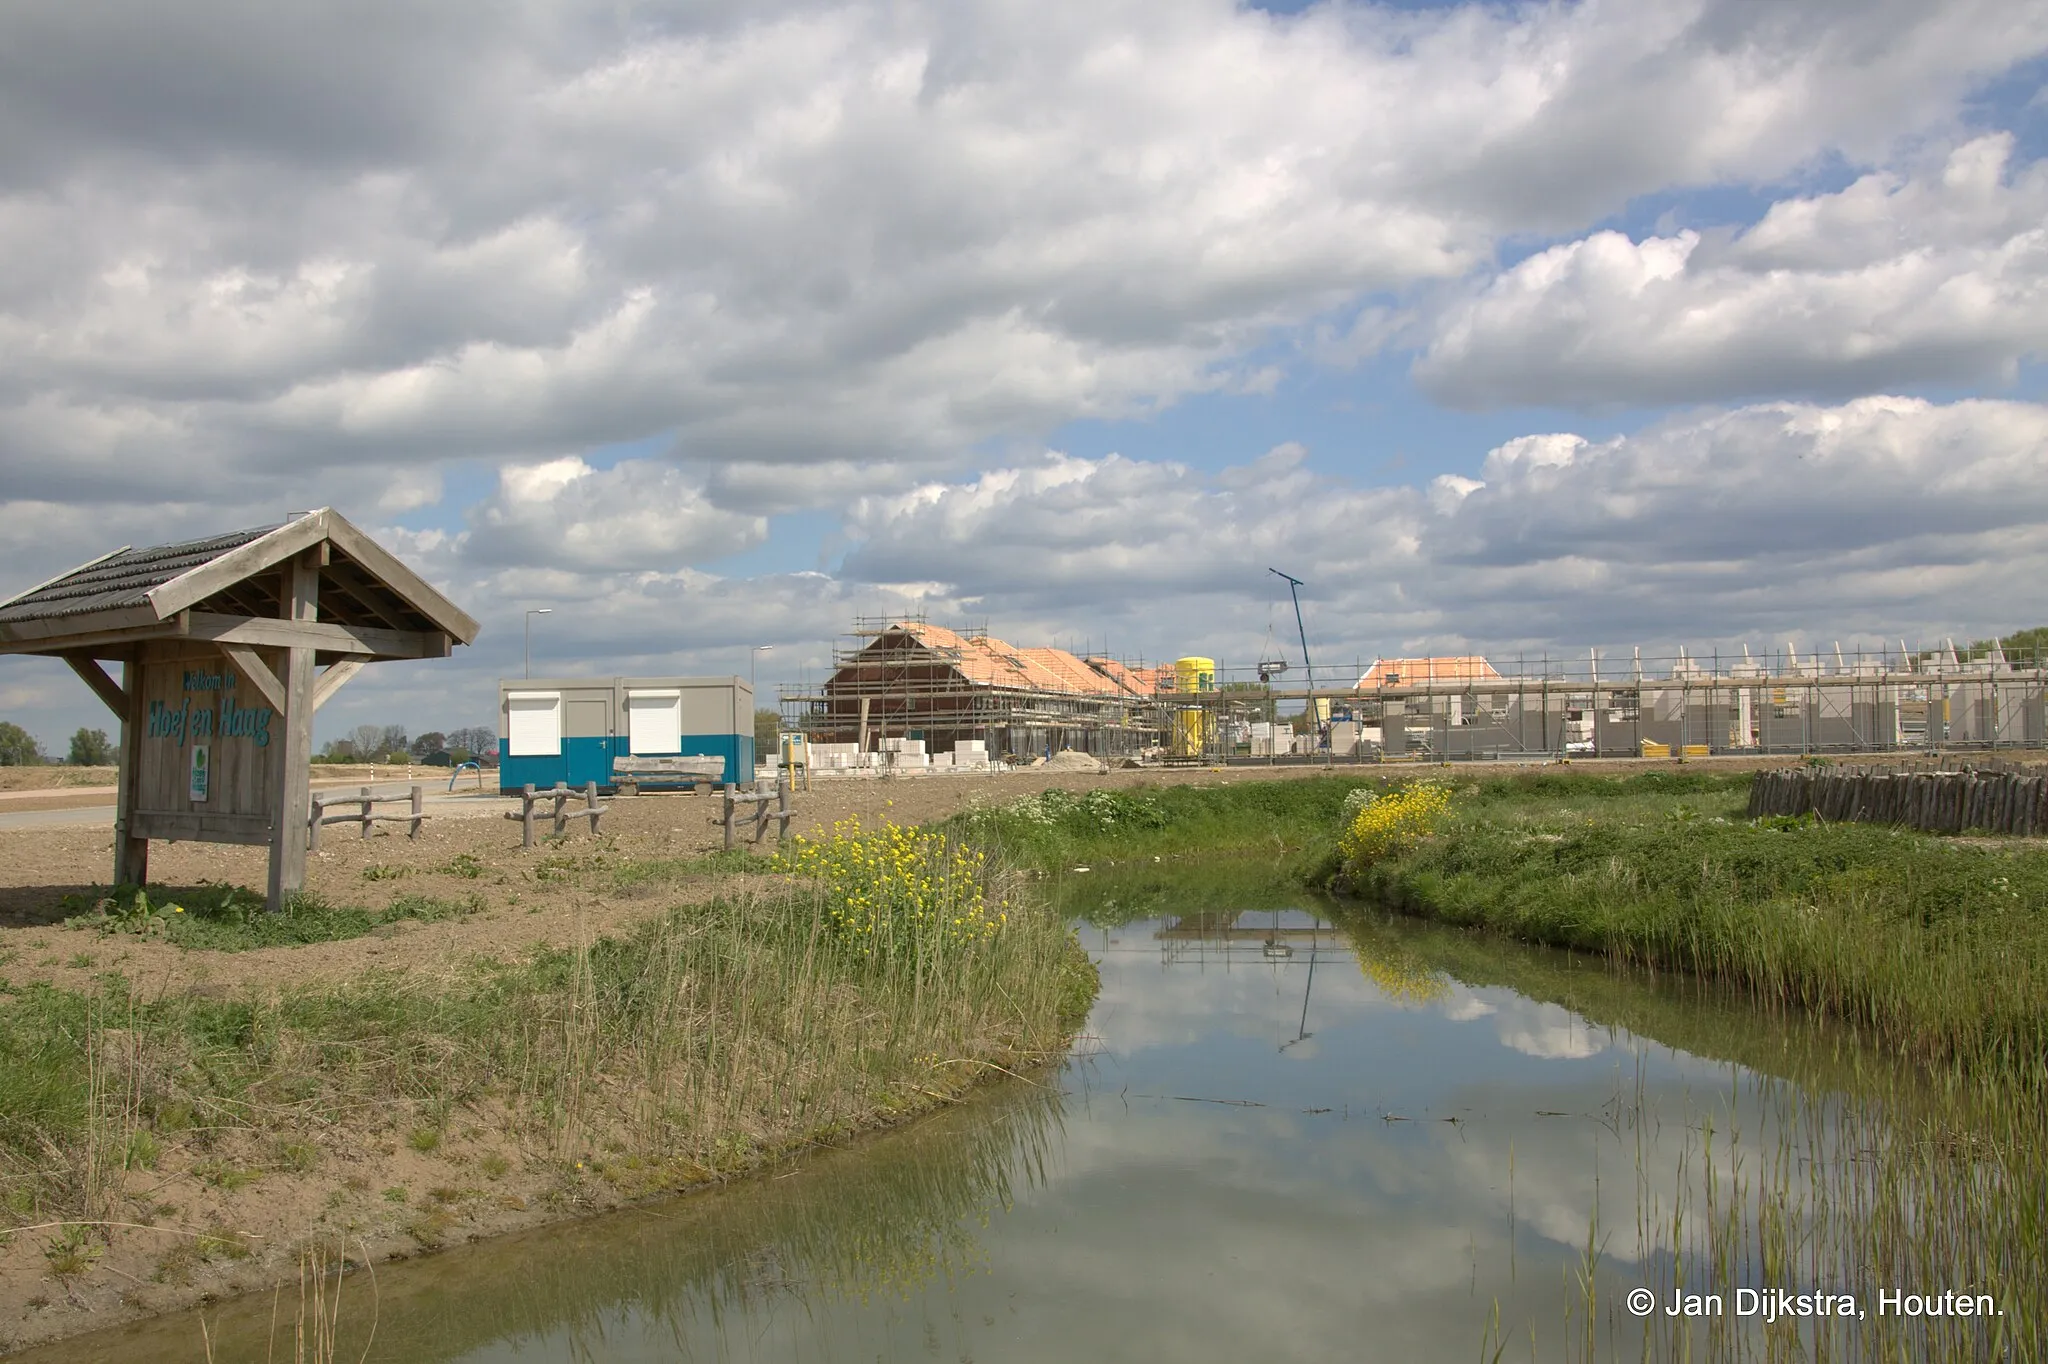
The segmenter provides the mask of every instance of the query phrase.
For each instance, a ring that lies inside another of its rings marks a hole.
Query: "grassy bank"
[[[2048,1047],[2048,851],[1986,841],[1966,842],[1874,826],[1743,818],[1744,778],[1588,778],[1527,776],[1479,783],[1456,795],[1438,833],[1386,858],[1334,870],[1353,895],[1409,914],[1735,984],[1765,1000],[1822,1012],[1922,1057],[1985,1066],[2039,1084]]]
[[[1702,1128],[1697,1159],[1729,1168],[1699,1199],[1637,1215],[1689,1254],[1659,1271],[1658,1290],[1725,1291],[1738,1282],[1852,1288],[1866,1302],[1925,1283],[1992,1294],[2004,1317],[1929,1321],[1878,1318],[1812,1339],[1810,1358],[2038,1359],[2048,1347],[2048,1167],[2038,1137],[2048,1113],[2048,852],[2012,842],[1947,839],[1878,827],[1786,819],[1746,821],[1742,779],[1523,777],[1455,787],[1431,830],[1384,813],[1372,838],[1354,833],[1328,867],[1353,897],[1421,919],[1596,954],[1621,971],[1586,972],[1570,959],[1514,966],[1512,988],[1707,1054],[1736,1056],[1765,1073],[1748,1081],[1749,1130]],[[1737,1041],[1675,1031],[1616,981],[1643,969],[1723,982],[1751,1000]],[[1383,972],[1404,977],[1444,969],[1473,982],[1490,978],[1470,940],[1399,931],[1360,915],[1361,959],[1384,956]],[[1869,1068],[1852,1060],[1875,1046],[1920,1064]],[[1641,1339],[1645,1358],[1679,1349],[1651,1324]],[[1731,1336],[1712,1343],[1711,1357],[1748,1358],[1750,1345]],[[1823,1047],[1830,1030],[1842,1035],[1842,1052]],[[1795,1033],[1806,1038],[1796,1057],[1784,1049]]]
[[[972,810],[954,817],[945,828],[1000,853],[1014,864],[1049,873],[1082,865],[1094,868],[1158,859],[1200,858],[1226,854],[1284,876],[1298,875],[1320,864],[1332,847],[1346,798],[1358,787],[1382,789],[1386,781],[1357,776],[1322,776],[1291,780],[1105,789],[1077,793],[1057,789]]]
[[[268,1255],[289,1273],[291,1245],[246,1235],[233,1200],[326,1190],[292,1240],[402,1237],[429,1248],[459,1235],[473,1210],[518,1202],[571,1211],[697,1184],[942,1103],[985,1076],[1017,1071],[1060,1052],[1094,996],[1094,972],[1060,916],[985,859],[917,831],[847,832],[792,851],[780,878],[728,874],[725,892],[566,948],[402,973],[385,971],[274,992],[148,994],[110,973],[92,991],[0,986],[0,1227],[69,1292],[127,1253],[127,1279],[175,1288],[231,1262]],[[237,915],[230,897],[183,915],[152,904],[148,917],[199,951],[274,942],[270,921]],[[565,870],[656,894],[677,879],[707,875],[703,864],[610,862]],[[385,1174],[376,1152],[434,1170],[409,1183]]]

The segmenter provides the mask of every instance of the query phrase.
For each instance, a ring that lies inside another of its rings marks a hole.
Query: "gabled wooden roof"
[[[1102,659],[1084,660],[1067,651],[1054,648],[1018,648],[990,635],[963,636],[947,628],[918,621],[903,621],[881,631],[853,662],[839,671],[828,686],[854,687],[860,679],[860,664],[912,648],[924,651],[936,663],[952,668],[967,685],[1101,698],[1149,697],[1154,689],[1148,677]]]
[[[397,657],[418,655],[399,636],[445,635],[451,643],[469,644],[479,632],[479,624],[337,512],[322,508],[282,522],[184,542],[141,548],[123,547],[0,603],[0,653],[56,652],[160,634],[173,625],[178,633],[218,639],[238,621],[274,622],[282,618],[283,566],[299,553],[320,546],[318,624],[353,634],[353,640],[334,635],[332,652]]]
[[[1501,676],[1484,656],[1438,656],[1432,657],[1376,660],[1359,680],[1358,689],[1368,690],[1397,685],[1409,686],[1432,682],[1473,682],[1502,680]]]

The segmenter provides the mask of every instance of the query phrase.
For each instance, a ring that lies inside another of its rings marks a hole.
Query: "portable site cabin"
[[[544,788],[556,784],[613,786],[616,758],[701,755],[724,760],[722,780],[731,784],[754,779],[753,690],[744,677],[507,679],[499,682],[500,790],[515,791],[529,783]]]

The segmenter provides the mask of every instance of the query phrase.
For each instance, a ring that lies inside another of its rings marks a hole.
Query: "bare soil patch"
[[[117,769],[110,767],[79,767],[64,765],[39,765],[35,766],[0,766],[0,792],[37,791],[86,786],[112,786],[117,778]]]

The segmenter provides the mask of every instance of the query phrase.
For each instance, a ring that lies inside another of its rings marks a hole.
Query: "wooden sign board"
[[[284,728],[272,705],[222,654],[194,657],[142,664],[141,726],[132,832],[137,837],[253,844],[268,843],[278,808],[277,773]]]
[[[148,881],[148,847],[153,838],[269,846],[268,906],[278,910],[303,887],[309,827],[312,713],[367,661],[447,656],[453,644],[473,641],[479,625],[330,507],[298,514],[281,524],[147,548],[124,547],[0,602],[0,655],[43,654],[62,658],[119,719],[123,730],[114,840],[116,884],[141,885]],[[101,660],[120,661],[121,681],[107,675]]]

